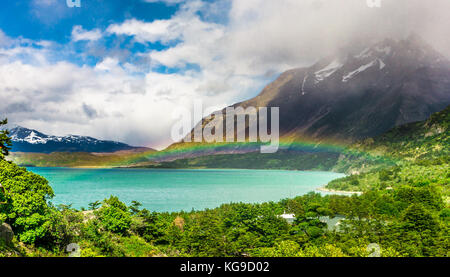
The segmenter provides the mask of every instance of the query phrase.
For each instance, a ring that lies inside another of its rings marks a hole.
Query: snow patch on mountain
[[[338,59],[334,60],[329,64],[327,66],[320,70],[315,72],[316,83],[322,81],[330,76],[343,66],[343,65]]]
[[[372,55],[372,52],[370,52],[371,48],[367,47],[368,48],[365,48],[362,52],[355,56],[354,57],[358,59],[361,59],[369,57]]]
[[[60,141],[64,139],[64,137],[50,136],[41,133],[35,130],[33,130],[25,128],[19,126],[14,128],[10,130],[11,136],[11,138],[13,142],[26,142],[32,144],[46,144],[50,141]]]
[[[367,64],[361,66],[357,69],[353,71],[348,73],[349,74],[344,75],[342,80],[343,82],[347,82],[351,79],[353,78],[360,73],[375,65],[376,64],[376,60],[373,61]]]
[[[303,95],[307,94],[306,93],[304,89],[306,81],[308,77],[308,75],[304,75],[306,76],[304,77],[301,89],[301,94]]]
[[[32,131],[28,136],[22,140],[32,144],[46,144],[48,140],[48,138],[43,138],[37,135],[36,132]]]
[[[379,69],[381,70],[387,65],[380,59],[378,59],[379,63]]]

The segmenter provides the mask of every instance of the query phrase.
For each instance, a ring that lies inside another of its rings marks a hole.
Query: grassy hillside
[[[141,152],[139,151],[120,151],[112,153],[106,153],[102,154],[96,153],[91,153],[77,152],[73,153],[65,152],[56,152],[48,154],[42,153],[29,153],[17,152],[11,153],[8,159],[19,165],[25,166],[48,167],[108,167],[127,166],[138,162],[149,161],[146,157],[154,152],[153,150]]]

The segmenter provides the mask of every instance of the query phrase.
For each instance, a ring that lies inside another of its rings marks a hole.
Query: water
[[[142,203],[144,208],[154,211],[162,212],[167,211],[186,211],[217,207],[224,203],[236,202],[257,203],[279,200],[305,194],[318,188],[332,180],[345,175],[329,172],[314,172],[267,170],[187,170],[153,169],[81,169],[59,168],[28,168],[32,171],[48,179],[55,193],[55,197],[50,201],[55,204],[73,204],[74,208],[88,207],[89,203],[105,199],[112,195],[118,196],[120,200],[128,204],[134,200]]]

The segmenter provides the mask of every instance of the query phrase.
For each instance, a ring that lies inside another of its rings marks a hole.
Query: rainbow
[[[258,152],[260,149],[261,143],[244,142],[222,143],[176,143],[161,151],[147,153],[131,157],[126,163],[129,164],[135,164],[143,161],[144,160],[157,162],[164,161],[170,161],[178,159],[190,158],[215,154],[241,154],[253,152]],[[368,159],[374,159],[380,157],[373,154],[349,146],[349,143],[336,141],[332,142],[319,142],[311,140],[305,140],[289,138],[281,138],[279,144],[279,151],[306,152],[314,153],[315,152],[321,152],[342,153],[364,157]]]

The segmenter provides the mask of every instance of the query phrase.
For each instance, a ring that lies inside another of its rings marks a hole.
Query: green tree
[[[0,206],[0,216],[5,221],[11,225],[21,241],[28,243],[38,243],[40,239],[43,239],[48,233],[49,220],[48,216],[50,211],[47,201],[54,196],[52,188],[48,185],[48,181],[44,178],[14,164],[0,159],[0,182],[5,189],[6,193],[5,197],[6,204]]]
[[[11,137],[10,139],[8,130],[1,130],[0,133],[0,159],[2,159],[9,154],[10,147],[12,146]],[[7,123],[7,119],[0,121],[0,127],[6,125]]]
[[[120,233],[124,234],[130,227],[131,223],[131,215],[128,211],[128,207],[116,197],[112,196],[108,199],[104,200],[103,204],[101,208],[95,212],[98,217],[103,228],[114,233]]]
[[[144,238],[145,240],[158,242],[158,240],[165,235],[164,231],[170,223],[163,220],[160,220],[160,216],[155,212],[151,212],[145,209],[139,211],[133,218],[133,222],[131,226],[131,230]]]
[[[422,232],[426,230],[435,231],[439,228],[439,224],[432,214],[420,204],[414,203],[409,206],[405,211],[402,217],[404,224],[403,228],[407,230]]]

